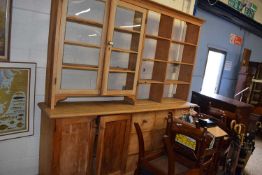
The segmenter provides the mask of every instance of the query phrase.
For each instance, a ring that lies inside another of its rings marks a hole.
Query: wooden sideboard
[[[191,103],[186,102],[190,88],[192,76],[199,39],[199,34],[204,20],[148,0],[91,0],[85,1],[65,0],[52,0],[51,5],[48,53],[46,80],[45,103],[39,103],[42,113],[40,156],[40,174],[61,174],[66,175],[77,174],[132,174],[136,165],[138,150],[138,143],[136,133],[133,127],[133,122],[139,122],[144,135],[146,150],[162,150],[162,140],[168,111],[173,112],[175,117],[184,113],[188,113]],[[119,102],[60,102],[67,98],[76,97],[97,97],[105,99],[113,96],[123,100]]]
[[[184,101],[175,100],[164,103],[150,102],[146,104],[135,105],[125,104],[122,102],[67,102],[59,103],[55,109],[50,109],[43,103],[38,104],[42,110],[41,129],[40,152],[40,175],[60,174],[67,175],[75,174],[79,175],[84,174],[133,174],[135,169],[138,156],[138,142],[137,137],[133,123],[138,122],[142,129],[145,141],[145,149],[148,150],[162,151],[163,146],[162,141],[162,137],[165,132],[167,113],[171,111],[177,117],[189,112],[189,109],[195,105]]]

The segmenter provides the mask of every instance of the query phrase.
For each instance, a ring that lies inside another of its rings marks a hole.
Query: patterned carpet
[[[255,149],[249,160],[245,169],[245,175],[261,175],[262,173],[262,134],[259,135],[261,136],[257,136],[256,139],[255,145]]]

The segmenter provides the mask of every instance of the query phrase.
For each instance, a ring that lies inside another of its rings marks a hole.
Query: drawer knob
[[[149,121],[145,120],[142,120],[142,124],[147,123]]]

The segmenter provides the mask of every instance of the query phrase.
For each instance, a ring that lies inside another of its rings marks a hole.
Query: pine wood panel
[[[129,136],[130,129],[131,115],[115,115],[113,116],[104,116],[100,118],[99,134],[98,139],[98,144],[96,158],[96,175],[119,174],[123,174],[125,171],[126,162],[127,158],[127,152]]]
[[[134,128],[134,123],[138,123],[140,126],[142,131],[149,131],[153,130],[155,122],[155,112],[149,112],[145,113],[141,113],[133,114],[132,116],[131,133],[136,133],[135,126]]]
[[[126,103],[120,102],[67,102],[59,103],[56,107],[55,109],[51,109],[44,103],[39,103],[39,105],[43,112],[50,118],[66,118],[86,116],[96,116],[105,115],[122,114],[126,114],[142,112],[148,112],[164,110],[175,109],[188,108],[195,105],[191,103],[179,99],[171,98],[173,99],[164,100],[167,102],[159,103],[155,102],[146,100],[141,100],[141,104],[139,101],[137,105],[124,104]]]
[[[191,46],[187,45],[185,46],[184,47],[182,57],[182,62],[191,64],[195,64],[194,63],[196,52],[196,48],[195,46]]]
[[[57,64],[57,54],[59,46],[59,35],[60,23],[61,13],[62,1],[51,1],[50,23],[49,33],[48,44],[48,51],[47,68],[46,75],[45,100],[48,106],[49,106],[54,109],[55,103],[55,96],[56,92],[55,89],[57,69],[56,70]]]
[[[125,96],[135,95],[140,63],[141,57],[142,46],[143,36],[145,26],[146,10],[137,6],[136,6],[120,1],[113,0],[111,3],[111,7],[109,21],[107,39],[107,43],[108,43],[113,40],[113,33],[115,29],[115,18],[116,10],[117,6],[129,9],[135,11],[134,19],[133,20],[135,25],[136,23],[136,18],[139,14],[136,12],[142,13],[141,25],[140,34],[134,33],[136,34],[132,34],[130,49],[130,50],[118,48],[115,48],[110,45],[108,45],[106,50],[105,57],[105,63],[103,72],[104,76],[102,86],[102,94],[105,95],[120,95],[122,96],[127,95]],[[131,90],[128,92],[123,90],[113,91],[108,89],[108,78],[108,74],[110,71],[110,63],[111,51],[116,51],[120,52],[129,53],[130,54],[129,59],[128,69],[131,70],[134,75],[130,74],[127,74],[126,83],[126,89]],[[133,101],[134,98],[129,98],[125,100],[128,102]]]
[[[199,33],[200,27],[196,25],[189,23],[187,23],[187,30],[186,35],[185,42],[193,44],[197,44],[198,42]]]
[[[172,8],[168,7],[158,3],[150,1],[151,0],[142,0],[144,1],[138,0],[122,0],[125,2],[139,6],[143,8],[149,9],[158,13],[160,13],[165,14],[165,15],[174,17],[177,19],[184,21],[188,21],[193,24],[200,26],[201,25],[205,22],[204,20],[193,16],[178,10],[176,10]]]
[[[154,129],[156,130],[152,131],[152,149],[155,150],[159,150],[163,149],[164,146],[163,137],[164,136],[166,131],[165,129],[159,129],[161,130]]]
[[[53,140],[54,124],[54,120],[49,119],[42,111],[41,116],[41,129],[40,146],[39,165],[39,174],[42,175],[48,175],[52,174],[52,163],[53,149],[52,144],[53,146]]]
[[[136,133],[132,133],[134,134],[130,134],[130,137],[128,149],[128,155],[137,154],[138,154],[139,150],[139,145],[137,135]],[[148,132],[143,132],[143,134],[145,150],[146,151],[152,150],[152,132],[150,131]]]
[[[183,100],[187,100],[188,96],[189,88],[190,90],[190,85],[189,85],[179,84],[181,85],[177,85],[176,92],[177,93],[173,96],[176,98],[182,99]]]
[[[173,18],[170,17],[162,14],[160,19],[158,35],[159,36],[167,38],[171,38],[173,22]],[[155,58],[158,58],[159,60],[168,61],[169,52],[170,44],[171,43],[169,40],[165,40],[159,39],[161,40],[157,40],[157,44],[156,49]],[[158,62],[154,64],[152,78],[154,80],[164,82],[165,80],[166,75],[167,63],[159,62]],[[164,85],[162,84],[151,84],[150,89],[150,99],[159,102],[161,102],[163,95],[164,89]]]
[[[156,115],[155,120],[154,130],[155,129],[161,129],[166,128],[166,124],[168,115],[168,111],[157,111],[155,115]]]
[[[178,79],[180,81],[187,82],[189,84],[191,82],[191,78],[193,77],[191,77],[193,69],[193,68],[192,66],[184,65],[180,65],[180,71]]]
[[[126,172],[126,173],[130,173],[130,174],[134,172],[137,166],[138,156],[137,154],[133,155],[129,155],[127,159]]]
[[[65,119],[61,119],[57,120],[56,124],[56,128],[54,142],[54,151],[53,170],[54,174],[58,174],[69,175],[73,174],[77,175],[88,174],[92,175],[92,159],[94,142],[95,130],[95,125],[94,118],[84,117],[86,118]]]

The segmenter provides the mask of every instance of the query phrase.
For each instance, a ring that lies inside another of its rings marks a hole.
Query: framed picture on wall
[[[9,60],[10,46],[10,36],[11,16],[11,12],[12,0],[0,0],[0,61],[7,61]]]
[[[35,97],[35,79],[36,63],[1,63],[0,66],[0,140],[3,140],[20,137],[31,135],[33,134],[34,103]]]

